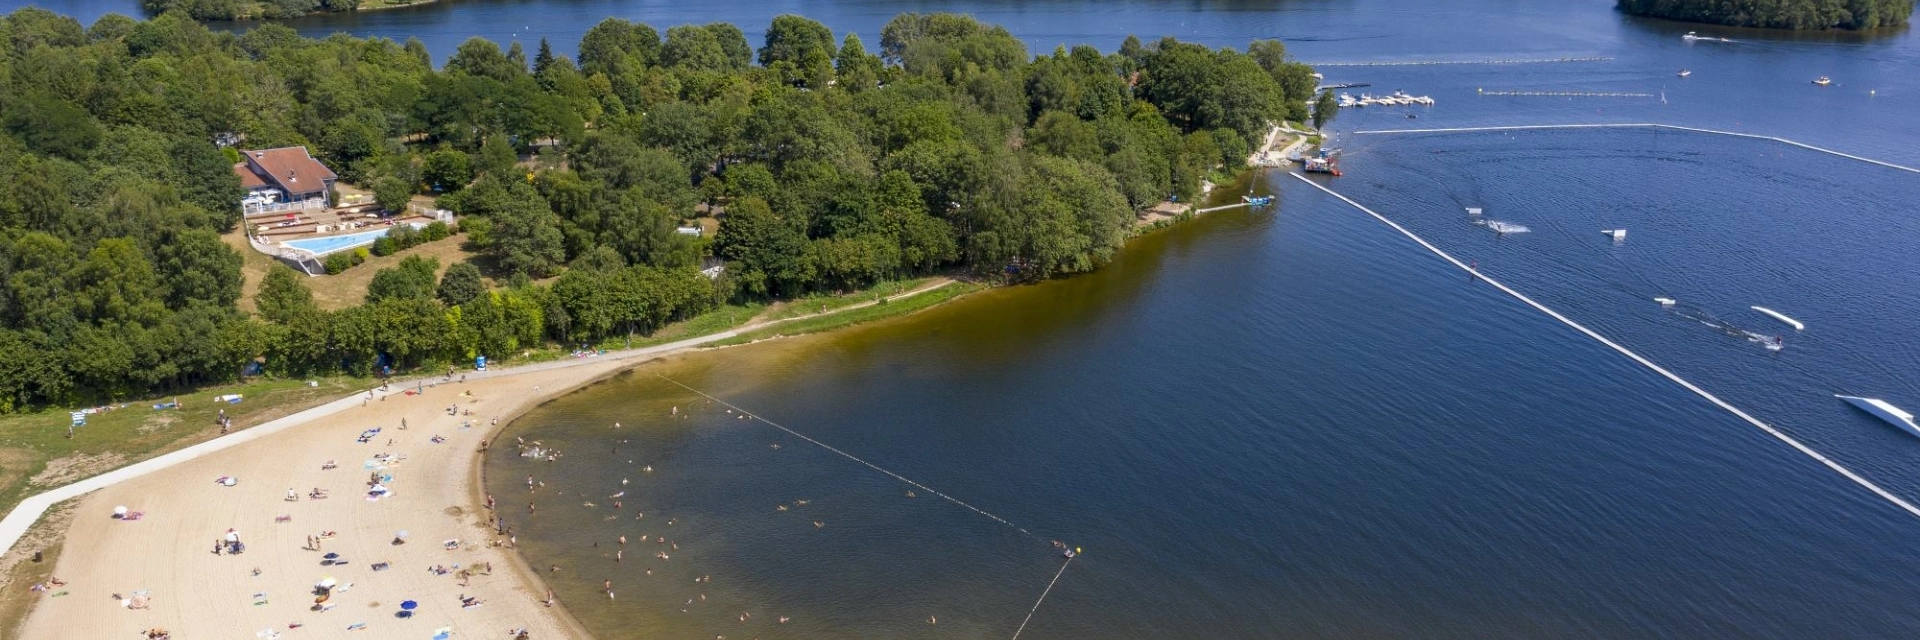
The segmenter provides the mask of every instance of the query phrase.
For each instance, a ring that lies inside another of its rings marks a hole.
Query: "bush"
[[[452,236],[452,229],[445,222],[439,221],[435,221],[428,224],[421,230],[426,242],[432,242]]]
[[[396,251],[412,247],[426,241],[423,233],[410,225],[399,225],[390,229],[383,238],[391,241]]]
[[[358,265],[362,263],[370,257],[369,249],[365,247],[361,247],[354,250],[352,254],[352,265]]]
[[[375,240],[371,248],[372,254],[376,256],[385,256],[390,255],[398,250],[396,243],[392,237],[383,236]]]
[[[341,252],[329,255],[324,258],[323,264],[328,275],[336,275],[350,268],[356,263],[355,259],[357,252]]]

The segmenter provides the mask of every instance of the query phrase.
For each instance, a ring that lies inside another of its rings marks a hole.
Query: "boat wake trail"
[[[1346,196],[1297,173],[1291,173],[1293,177],[1371,216],[1445,261],[1496,288],[1513,298],[1615,351],[1693,393],[1823,465],[1910,515],[1920,518],[1920,508],[1785,433],[1633,351],[1485,274],[1382,215]]]
[[[1741,328],[1714,315],[1703,308],[1683,303],[1674,303],[1666,305],[1672,315],[1695,321],[1719,332],[1735,338],[1740,338],[1759,345],[1771,351],[1779,351],[1784,347],[1783,341],[1778,335],[1772,335]]]
[[[1531,232],[1530,228],[1524,225],[1494,220],[1475,220],[1474,224],[1487,227],[1489,229],[1499,234],[1514,234]]]

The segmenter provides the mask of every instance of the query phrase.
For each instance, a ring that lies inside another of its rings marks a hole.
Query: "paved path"
[[[44,492],[25,499],[0,521],[0,554],[6,553],[47,510],[59,503],[122,482],[175,466],[211,453],[270,436],[290,428],[358,406],[368,392],[362,391],[331,402],[221,437],[184,448]],[[585,365],[615,360],[642,360],[673,352],[734,338],[742,334],[783,323],[875,306],[877,300],[847,306],[824,312],[747,325],[733,329],[643,348],[608,352],[604,355],[469,372],[464,375],[475,380]],[[377,396],[400,393],[414,385],[428,384],[441,378],[433,376],[391,384],[387,391],[371,390]],[[914,296],[950,285],[954,280],[943,279],[932,284],[888,298],[894,300]]]

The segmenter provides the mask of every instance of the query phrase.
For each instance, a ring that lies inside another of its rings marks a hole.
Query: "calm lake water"
[[[549,579],[567,605],[604,638],[1010,638],[1062,564],[1051,540],[1082,547],[1021,638],[1522,637],[1904,637],[1920,626],[1920,557],[1909,550],[1920,522],[1743,421],[1448,266],[1364,214],[1277,172],[1254,186],[1281,199],[1273,211],[1224,211],[1137,241],[1111,267],[1085,277],[984,293],[909,318],[825,336],[698,354],[655,365],[548,404],[509,430],[565,453],[557,464],[498,454],[488,477],[534,566],[562,565]],[[1646,130],[1404,135],[1351,134],[1354,130],[1529,124],[1655,122],[1763,133],[1909,165],[1920,164],[1920,48],[1909,33],[1794,37],[1635,19],[1611,12],[1611,3],[1392,0],[1249,2],[659,2],[475,0],[405,10],[292,21],[303,32],[422,38],[441,57],[469,35],[551,41],[564,51],[607,14],[665,25],[726,20],[754,32],[779,13],[798,12],[875,40],[896,11],[964,11],[1007,26],[1034,49],[1166,34],[1226,47],[1277,36],[1309,62],[1370,62],[1609,57],[1599,62],[1490,65],[1324,66],[1328,79],[1435,97],[1436,107],[1346,110],[1336,123],[1347,175],[1327,183],[1524,292],[1640,352],[1909,500],[1920,500],[1920,442],[1832,399],[1833,392],[1861,393],[1920,408],[1919,176],[1772,143]],[[658,376],[691,385],[1000,518],[1004,524],[759,422],[741,419]],[[1645,92],[1638,98],[1487,97],[1478,90]],[[1465,206],[1533,230],[1500,238],[1467,221]],[[1786,334],[1781,352],[1702,324],[1704,316],[1762,336]],[[1808,323],[1798,333],[1747,308],[1769,306]],[[81,2],[71,12],[130,11],[132,2]],[[1685,314],[1662,311],[1653,296],[1680,298]],[[1688,29],[1736,41],[1687,44]],[[1631,234],[1617,246],[1598,231],[1625,227]],[[528,498],[525,475],[547,483]]]

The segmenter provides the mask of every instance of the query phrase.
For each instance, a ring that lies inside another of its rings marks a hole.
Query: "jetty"
[[[1642,92],[1602,92],[1580,91],[1542,91],[1520,90],[1502,90],[1488,91],[1483,89],[1476,92],[1480,95],[1487,96],[1549,97],[1597,97],[1620,98],[1648,98],[1655,97],[1654,94]]]
[[[1469,133],[1490,132],[1544,130],[1623,129],[1647,129],[1680,131],[1770,141],[1906,172],[1920,173],[1920,168],[1893,163],[1816,146],[1781,137],[1721,130],[1656,123],[1595,123],[1589,124],[1519,125],[1414,129],[1353,130],[1354,135]]]
[[[1765,307],[1759,306],[1750,306],[1751,309],[1793,327],[1796,331],[1804,330],[1805,326],[1802,322],[1781,313]]]
[[[1920,425],[1916,425],[1913,415],[1881,399],[1842,395],[1835,394],[1836,398],[1840,399],[1913,435],[1920,436]]]
[[[1308,62],[1313,67],[1372,67],[1397,66],[1458,65],[1500,65],[1525,64],[1567,63],[1612,61],[1613,57],[1601,56],[1582,57],[1503,59],[1444,59],[1422,60]]]

